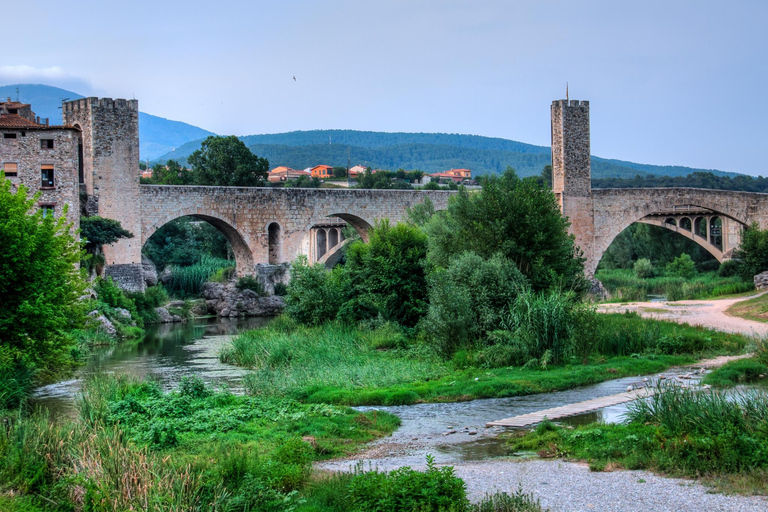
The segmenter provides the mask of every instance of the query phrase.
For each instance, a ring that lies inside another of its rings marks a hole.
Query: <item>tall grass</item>
[[[167,289],[172,295],[183,298],[197,296],[201,293],[203,285],[206,282],[215,274],[221,270],[234,267],[234,262],[226,259],[213,257],[209,255],[204,255],[199,262],[191,266],[181,267],[175,266],[171,268],[171,275],[169,280],[166,285]]]
[[[703,299],[746,292],[754,289],[753,283],[742,281],[738,276],[721,277],[715,272],[702,273],[691,279],[673,276],[664,276],[648,278],[638,278],[633,270],[613,269],[615,270],[602,270],[595,275],[603,284],[615,299],[625,301],[643,301],[648,299],[648,295],[661,295],[672,301],[680,300]]]
[[[232,343],[220,353],[221,361],[255,369],[245,377],[245,387],[251,394],[268,395],[292,395],[299,390],[326,388],[345,389],[383,387],[438,377],[446,373],[446,367],[431,354],[415,355],[413,351],[400,350],[382,351],[376,348],[384,346],[396,346],[402,342],[402,335],[388,326],[378,329],[362,329],[337,323],[328,323],[318,327],[301,327],[287,328],[282,321],[280,325],[246,332],[233,339]]]

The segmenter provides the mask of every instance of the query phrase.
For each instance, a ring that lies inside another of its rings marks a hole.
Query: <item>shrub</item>
[[[154,309],[167,303],[169,299],[168,295],[161,285],[156,286],[147,288],[145,292],[135,292],[126,294],[135,304],[137,312],[145,324],[154,323],[158,321],[158,316]]]
[[[635,262],[633,269],[634,269],[635,275],[639,278],[650,278],[654,276],[654,268],[650,260],[646,258],[641,258]]]
[[[739,274],[739,261],[730,259],[732,260],[726,260],[722,263],[720,265],[718,269],[718,277],[731,277]]]
[[[203,284],[209,280],[211,276],[221,269],[231,268],[233,264],[231,260],[204,255],[197,263],[189,266],[175,266],[171,267],[171,276],[167,283],[167,287],[168,291],[177,296],[183,297],[198,296],[202,290]]]
[[[274,284],[274,295],[281,296],[285,296],[287,293],[287,285],[281,282],[279,282]]]
[[[465,484],[461,479],[455,476],[453,468],[449,466],[437,468],[432,457],[427,455],[427,468],[425,472],[414,471],[407,466],[388,473],[378,472],[357,473],[351,480],[349,486],[349,497],[356,510],[364,510],[368,512],[409,512],[417,510],[421,512],[436,512],[446,510],[465,510],[469,505],[466,495]]]
[[[300,256],[293,264],[291,268],[291,280],[288,286],[286,298],[286,314],[298,322],[307,325],[318,325],[328,320],[335,319],[341,307],[349,297],[350,291],[349,279],[343,269],[338,266],[329,272],[321,264],[309,265],[305,256]]]
[[[214,272],[209,278],[209,281],[216,282],[220,282],[220,283],[229,281],[234,276],[235,270],[235,266],[231,266],[227,267],[223,267]]]
[[[665,269],[668,274],[681,277],[686,279],[690,279],[694,277],[696,273],[696,265],[689,255],[684,253],[666,265]]]
[[[265,294],[264,289],[260,281],[252,276],[243,276],[238,279],[236,285],[237,289],[242,290],[250,290],[256,293],[260,296],[262,296]]]
[[[752,282],[755,275],[768,269],[768,229],[760,230],[758,223],[753,223],[750,228],[743,231],[740,245],[734,256],[741,261],[739,268],[739,274],[744,281]]]
[[[429,308],[422,325],[437,349],[447,357],[462,347],[471,346],[485,340],[489,333],[500,328],[502,317],[521,291],[527,287],[527,282],[514,263],[498,254],[486,260],[472,251],[460,255],[450,263],[447,269],[434,272],[428,277],[429,289]]]

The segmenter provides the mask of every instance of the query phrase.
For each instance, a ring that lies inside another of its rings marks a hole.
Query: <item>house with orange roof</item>
[[[443,180],[451,180],[458,183],[467,180],[471,180],[471,171],[467,169],[449,169],[451,170],[430,174],[428,175],[434,179]]]
[[[356,178],[365,174],[366,170],[366,167],[359,165],[355,165],[349,169],[348,174],[350,178]]]
[[[295,179],[302,175],[309,176],[312,174],[308,171],[304,170],[296,170],[286,166],[278,166],[270,171],[268,177],[268,181],[272,183],[283,182],[288,180]]]
[[[324,178],[328,178],[333,177],[333,167],[326,165],[318,165],[311,168],[311,176],[323,179]]]

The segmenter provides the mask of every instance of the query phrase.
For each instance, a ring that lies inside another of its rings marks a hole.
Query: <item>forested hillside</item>
[[[271,167],[282,165],[300,169],[319,164],[347,166],[348,157],[351,163],[392,170],[400,168],[435,172],[451,168],[469,168],[476,175],[501,173],[510,165],[522,176],[538,175],[551,159],[550,148],[503,139],[472,135],[429,133],[392,133],[346,130],[316,130],[239,137],[255,154],[269,160]],[[677,166],[656,166],[601,158],[592,156],[593,176],[600,178],[633,178],[637,175],[655,174],[673,176],[682,176],[703,170]],[[200,147],[201,140],[196,140],[183,145],[157,160],[162,162],[173,159],[185,164],[187,156]],[[736,174],[713,170],[708,172],[723,176]]]
[[[594,188],[637,188],[660,187],[686,187],[755,192],[768,193],[768,178],[742,175],[730,176],[718,176],[710,172],[696,172],[686,176],[658,176],[654,175],[638,176],[631,178],[598,178],[591,180]]]

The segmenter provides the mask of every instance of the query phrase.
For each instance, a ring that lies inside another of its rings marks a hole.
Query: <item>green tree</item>
[[[337,267],[328,272],[322,264],[309,265],[306,256],[299,256],[291,268],[291,280],[288,286],[285,298],[287,304],[286,313],[295,320],[306,325],[318,325],[335,319],[341,308],[349,297],[349,282],[343,267]]]
[[[64,215],[56,219],[42,216],[35,206],[39,196],[27,198],[27,190],[22,184],[14,194],[10,181],[0,176],[0,280],[0,295],[3,299],[3,305],[0,309],[0,359],[7,361],[23,359],[41,371],[52,371],[71,363],[71,342],[67,332],[83,323],[83,305],[78,299],[84,292],[85,284],[77,267],[83,253],[80,244],[73,235]]]
[[[269,169],[268,161],[253,154],[240,139],[234,136],[211,136],[203,141],[201,148],[190,155],[188,161],[192,167],[192,179],[194,184],[199,185],[222,186],[260,186],[265,184]]]
[[[337,178],[343,178],[347,176],[347,168],[342,166],[334,166],[333,169],[333,176]]]
[[[92,215],[91,217],[81,217],[80,224],[80,228],[81,238],[86,239],[86,249],[91,253],[100,250],[101,246],[111,244],[122,238],[132,238],[133,234],[122,227],[119,221]]]
[[[434,215],[426,227],[429,238],[429,255],[431,262],[446,269],[454,257],[464,252],[472,251],[485,258],[489,258],[498,253],[512,261],[529,281],[534,291],[543,290],[555,285],[561,285],[582,290],[585,282],[583,273],[584,261],[575,245],[573,236],[568,234],[569,221],[562,216],[553,193],[532,179],[520,179],[512,168],[508,168],[504,175],[484,178],[480,192],[470,192],[463,188],[450,198],[447,211]]]
[[[684,253],[666,265],[665,269],[668,274],[681,277],[688,279],[692,278],[696,273],[696,267],[694,262],[689,255]]]
[[[174,160],[169,160],[165,165],[157,163],[152,169],[153,173],[151,182],[156,184],[169,185],[187,185],[192,184],[192,172],[188,169],[182,166]]]
[[[752,281],[754,276],[764,271],[768,270],[768,229],[761,230],[757,223],[753,223],[749,229],[744,230],[740,246],[736,252],[735,257],[740,260],[739,270],[739,274],[742,279],[748,282]]]
[[[342,317],[349,320],[359,320],[381,316],[384,320],[393,321],[408,327],[414,327],[426,311],[428,306],[426,274],[424,265],[427,249],[426,234],[417,227],[403,223],[391,226],[386,218],[374,226],[369,232],[369,243],[355,242],[347,248],[345,270],[350,279],[352,300],[345,304]]]

